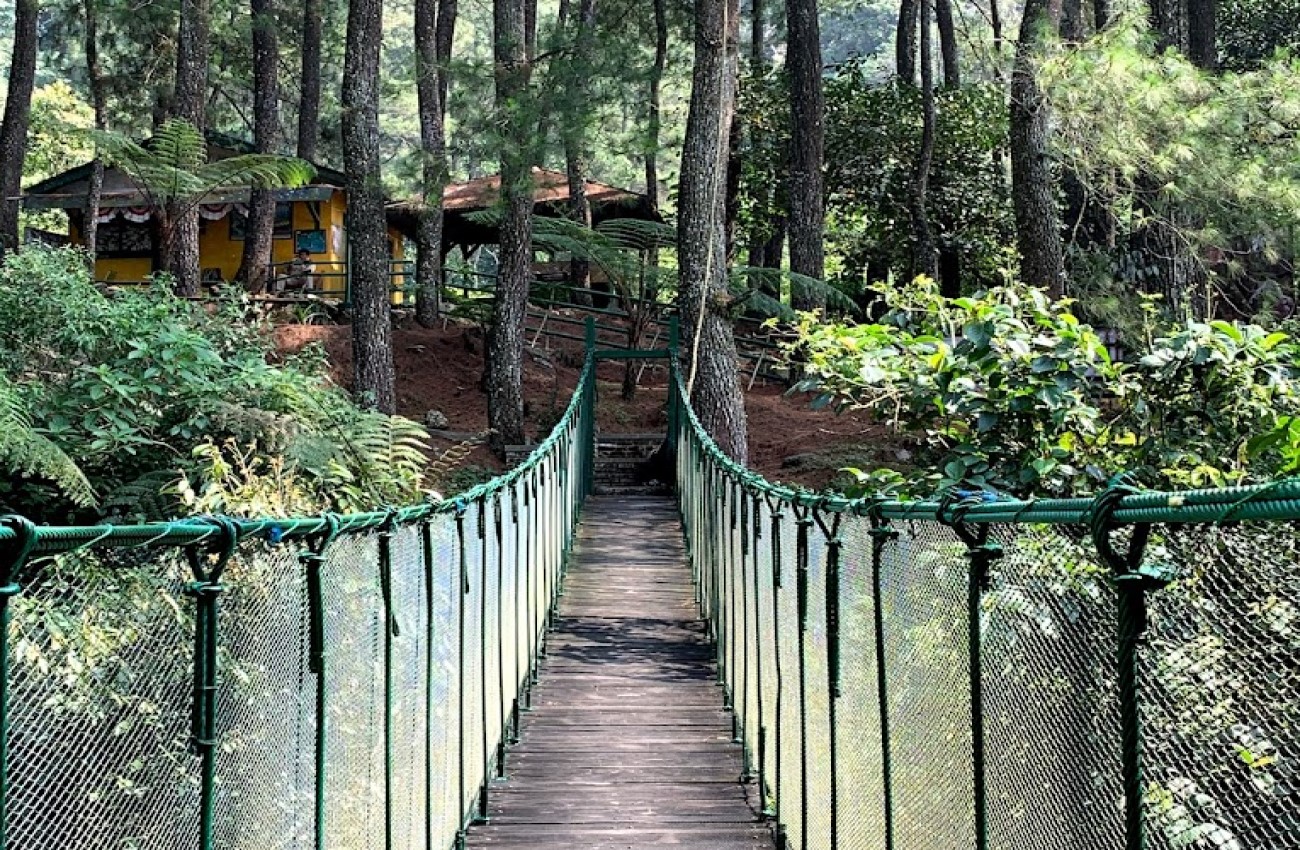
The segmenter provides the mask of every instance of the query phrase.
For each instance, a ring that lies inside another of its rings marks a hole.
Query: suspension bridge
[[[1019,501],[967,492],[932,501],[850,500],[783,489],[735,465],[716,448],[687,403],[670,348],[614,355],[589,348],[583,378],[557,428],[515,469],[450,501],[353,515],[243,520],[207,517],[138,526],[48,527],[5,516],[0,531],[0,850],[395,850],[466,848],[862,848],[866,850],[1103,850],[1151,848],[1294,850],[1300,837],[1300,482],[1168,494],[1108,489],[1092,499]],[[668,357],[674,364],[667,445],[676,467],[671,496],[594,496],[596,363],[606,356]]]

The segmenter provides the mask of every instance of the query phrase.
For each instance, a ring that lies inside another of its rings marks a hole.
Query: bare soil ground
[[[889,428],[861,414],[812,410],[807,396],[787,394],[784,387],[758,381],[745,397],[749,422],[751,466],[771,480],[821,489],[831,484],[843,466],[869,466],[897,443]],[[477,326],[449,323],[443,328],[402,327],[393,332],[399,413],[423,423],[427,411],[440,410],[449,420],[449,434],[480,434],[487,429],[486,396],[481,385],[485,339]],[[541,339],[536,347],[525,348],[525,398],[530,440],[546,433],[563,410],[577,382],[582,360],[581,343]],[[598,424],[604,433],[650,433],[666,429],[667,373],[663,365],[646,365],[633,400],[625,402],[620,396],[624,364],[606,361],[598,372]],[[293,354],[315,343],[327,352],[335,382],[348,388],[352,374],[350,327],[329,325],[281,325],[275,332],[281,351]],[[489,469],[500,469],[502,464],[483,447],[477,448],[468,462]],[[447,446],[459,437],[439,438]]]

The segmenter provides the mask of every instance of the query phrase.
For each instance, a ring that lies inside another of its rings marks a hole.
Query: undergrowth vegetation
[[[0,513],[16,512],[48,522],[169,517],[195,511],[244,515],[363,509],[422,500],[455,463],[454,457],[431,463],[425,430],[414,422],[363,410],[329,380],[324,353],[313,347],[289,358],[277,355],[267,324],[250,317],[246,300],[234,293],[205,307],[173,296],[166,286],[105,293],[91,282],[81,252],[31,248],[8,257],[0,271]]]
[[[924,495],[952,486],[989,488],[1019,495],[1075,495],[1093,492],[1118,473],[1146,486],[1171,488],[1221,486],[1265,479],[1300,469],[1300,349],[1287,332],[1220,320],[1159,326],[1154,308],[1138,350],[1117,363],[1096,331],[1073,315],[1069,300],[1052,303],[1041,290],[1015,286],[995,287],[969,297],[944,298],[932,280],[920,278],[908,285],[876,287],[887,311],[872,324],[827,324],[815,315],[804,315],[793,352],[802,362],[804,379],[797,389],[818,392],[816,404],[870,410],[891,424],[913,444],[915,454],[906,470],[854,470],[860,489],[871,492],[884,488]]]

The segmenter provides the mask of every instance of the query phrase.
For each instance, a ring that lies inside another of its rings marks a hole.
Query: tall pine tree
[[[692,406],[719,447],[739,463],[747,463],[748,454],[746,415],[738,374],[737,354],[730,315],[725,248],[725,181],[729,132],[735,101],[738,45],[734,44],[739,12],[737,0],[695,0],[695,53],[689,114],[683,147],[678,204],[679,303]]]
[[[531,68],[528,50],[527,0],[494,0],[494,52],[496,63],[496,104],[502,129],[501,160],[501,193],[502,207],[496,296],[488,348],[487,379],[489,419],[494,450],[502,454],[505,446],[524,442],[523,357],[524,333],[532,255],[531,249],[533,188],[530,170],[530,145],[527,103]]]
[[[396,411],[394,366],[391,339],[390,281],[384,199],[380,172],[378,116],[382,30],[382,0],[350,0],[342,97],[343,153],[346,173],[348,250],[353,313],[352,330],[355,392],[362,402],[388,414]]]

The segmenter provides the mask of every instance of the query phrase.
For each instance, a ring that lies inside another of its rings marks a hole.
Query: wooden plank
[[[569,572],[528,711],[523,716],[519,742],[508,751],[506,780],[492,785],[488,823],[469,827],[467,848],[639,850],[669,846],[697,850],[756,850],[773,846],[770,828],[761,818],[755,786],[741,783],[744,756],[732,737],[732,715],[723,709],[715,664],[716,652],[699,617],[676,510],[667,498],[637,497],[592,497],[585,507]]]

